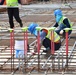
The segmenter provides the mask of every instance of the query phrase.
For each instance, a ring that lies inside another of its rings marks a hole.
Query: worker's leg
[[[20,25],[20,27],[24,27],[23,26],[22,22],[19,16],[19,8],[14,8],[14,16],[16,20]]]
[[[13,9],[11,8],[7,8],[8,15],[9,19],[10,28],[13,28],[14,27],[13,18]]]
[[[58,51],[61,46],[61,42],[59,43],[55,43],[55,52],[57,49]]]
[[[43,41],[42,45],[43,43],[43,45],[46,49],[42,51],[46,53],[45,57],[49,57],[51,54],[51,41],[47,38],[46,37]]]
[[[51,49],[51,41],[47,38],[45,38],[42,43],[45,48],[48,49],[48,48]]]

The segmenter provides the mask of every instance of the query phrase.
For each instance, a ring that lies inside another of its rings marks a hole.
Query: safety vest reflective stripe
[[[8,6],[18,6],[18,0],[6,0],[7,7]]]
[[[58,42],[56,41],[60,40],[60,36],[55,32],[54,33],[54,42]],[[51,31],[48,31],[48,33],[46,37],[50,39],[51,41],[53,36],[51,36]]]
[[[58,24],[58,25],[62,24],[66,26],[63,22],[64,19],[68,17],[64,17],[64,15],[60,20]],[[72,27],[72,24],[68,18],[68,20],[71,27]]]

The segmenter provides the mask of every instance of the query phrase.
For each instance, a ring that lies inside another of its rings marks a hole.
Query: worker
[[[0,5],[3,5],[5,1],[6,0],[0,0]]]
[[[45,47],[45,50],[42,51],[45,52],[48,54],[51,51],[51,36],[50,35],[51,34],[51,31],[44,28],[44,29],[42,29],[40,30],[40,48],[42,44]],[[55,39],[54,39],[55,50],[58,50],[60,47],[61,46],[60,36],[56,32],[54,32]],[[37,30],[36,30],[36,27],[39,27],[39,25],[35,23],[32,23],[28,27],[28,31],[31,32],[31,34],[34,34],[37,37]],[[50,36],[50,37],[49,36]],[[37,44],[36,45],[37,45]]]
[[[18,0],[6,0],[7,9],[9,20],[10,28],[14,28],[13,16],[20,25],[20,27],[24,27],[23,26],[22,22],[19,16],[19,11],[18,4]]]
[[[59,9],[58,9],[54,11],[54,15],[55,15],[56,22],[54,26],[55,27],[56,27],[58,28],[54,31],[58,32],[56,33],[63,36],[64,38],[65,36],[65,30],[63,29],[68,28],[72,28],[72,25],[70,21],[67,17],[63,16],[62,11]],[[73,30],[69,30],[68,34],[70,35],[72,31]]]

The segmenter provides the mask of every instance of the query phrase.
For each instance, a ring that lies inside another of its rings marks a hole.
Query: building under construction
[[[23,28],[20,28],[19,24],[14,20],[15,28],[12,30],[8,30],[10,27],[7,12],[7,6],[5,5],[1,5],[0,8],[0,75],[5,75],[3,74],[10,75],[76,75],[76,30],[75,32],[76,28],[76,0],[51,0],[47,1],[43,0],[32,0],[34,1],[29,1],[28,4],[24,3],[20,8],[19,6],[20,12],[19,11],[23,24]],[[41,27],[49,28],[53,26],[55,23],[54,10],[57,9],[61,9],[64,15],[68,17],[71,21],[73,25],[72,30],[72,32],[68,39],[67,35],[66,38],[61,37],[61,47],[56,51],[48,57],[45,57],[46,53],[43,52],[44,48],[43,45],[40,50],[39,47],[39,38],[37,38],[33,35],[27,30],[28,25],[33,22],[37,23]],[[38,46],[37,49],[37,52],[34,52],[34,44],[37,39]],[[20,50],[18,49],[23,49],[21,50],[25,53],[23,55],[21,54],[17,54]],[[27,44],[29,45],[29,48],[26,47],[28,47]]]

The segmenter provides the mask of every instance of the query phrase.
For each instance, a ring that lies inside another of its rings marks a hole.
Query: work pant
[[[7,8],[9,20],[10,28],[13,28],[14,27],[13,16],[19,24],[22,24],[22,22],[19,16],[19,8],[15,8],[17,7],[13,8]]]
[[[42,45],[46,48],[50,48],[51,50],[51,40],[47,38],[45,38],[42,43]],[[54,43],[54,49],[57,50],[60,48],[61,44],[61,42],[59,43]]]

